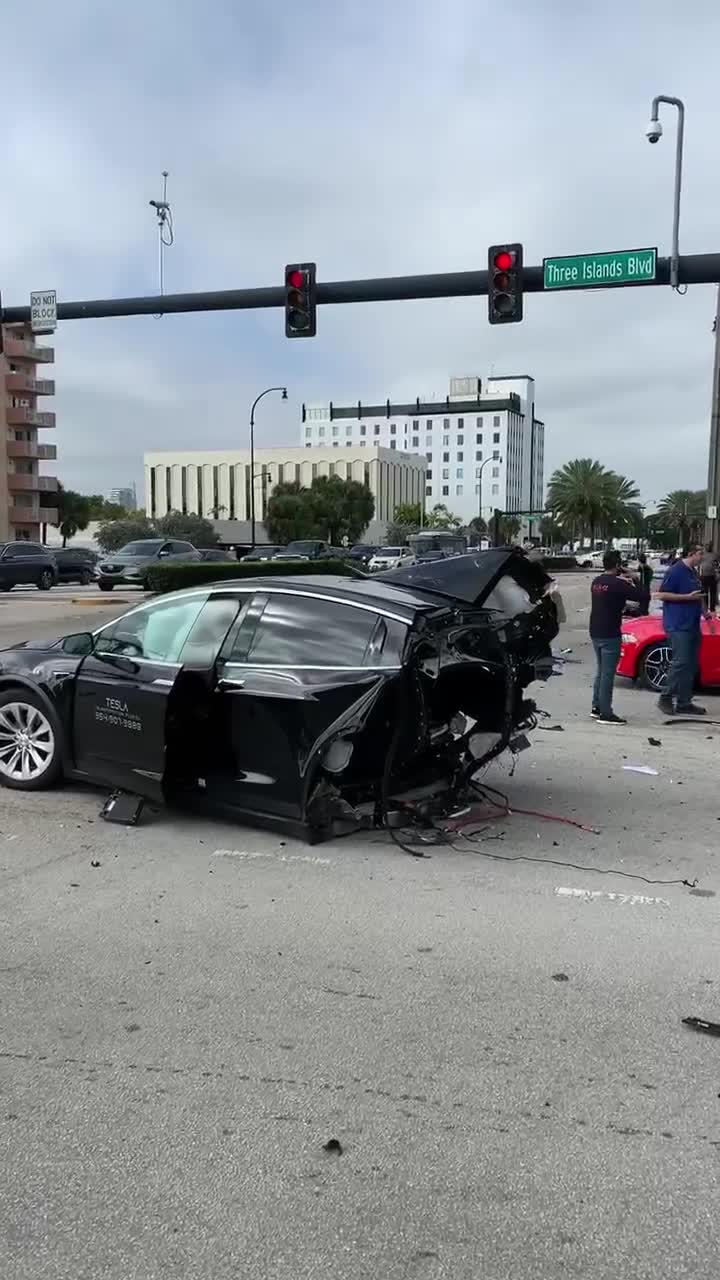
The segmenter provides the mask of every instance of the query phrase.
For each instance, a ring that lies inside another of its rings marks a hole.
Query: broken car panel
[[[524,696],[529,684],[552,673],[551,643],[558,630],[556,603],[545,571],[512,551],[491,551],[396,570],[363,580],[314,575],[215,584],[149,601],[91,635],[68,637],[50,646],[18,646],[0,653],[0,783],[30,789],[48,785],[63,773],[143,796],[221,812],[313,840],[387,822],[391,813],[414,821],[445,812],[460,800],[474,773],[533,722],[534,704]]]

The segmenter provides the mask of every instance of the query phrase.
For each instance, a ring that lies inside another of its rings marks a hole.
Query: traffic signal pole
[[[708,509],[708,517],[706,523],[706,541],[712,543],[716,553],[720,548],[720,521],[717,516],[720,505],[720,283],[718,289],[714,325],[714,355],[711,408],[707,494],[707,506],[715,509],[715,515],[711,517]]]
[[[214,291],[66,302],[57,303],[57,320],[68,320],[213,311],[286,308],[286,287],[280,286]],[[480,296],[488,294],[488,270],[479,270],[316,283],[316,301],[319,306],[369,302]],[[680,284],[720,283],[720,254],[698,254],[679,257],[678,274]],[[656,276],[652,281],[625,280],[611,286],[586,285],[581,288],[610,287],[614,289],[661,286],[670,284],[670,258],[658,258]],[[528,293],[550,293],[544,287],[544,272],[541,266],[523,266],[523,292]],[[30,306],[3,307],[0,313],[0,322],[6,324],[30,322]]]

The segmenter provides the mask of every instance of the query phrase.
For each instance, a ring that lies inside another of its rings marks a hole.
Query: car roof
[[[437,611],[438,603],[416,595],[412,591],[373,579],[351,578],[338,575],[313,574],[283,576],[277,575],[248,579],[241,583],[236,579],[212,583],[212,589],[250,589],[259,591],[272,590],[299,591],[304,594],[315,594],[347,602],[373,606],[382,612],[391,608],[410,620],[419,612]]]

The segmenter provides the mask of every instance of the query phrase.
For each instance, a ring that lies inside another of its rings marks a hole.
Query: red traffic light
[[[515,265],[515,255],[508,250],[502,250],[495,255],[494,260],[494,266],[497,270],[505,272],[509,271]]]
[[[287,271],[286,283],[294,288],[299,289],[305,286],[306,282],[306,278],[305,273],[296,269]]]
[[[284,276],[285,280],[285,334],[287,338],[315,336],[316,331],[316,264],[312,263],[286,264]]]

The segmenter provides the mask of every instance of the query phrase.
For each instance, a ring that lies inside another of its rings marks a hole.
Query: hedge
[[[313,561],[261,562],[200,562],[159,565],[148,570],[146,581],[147,589],[157,594],[218,582],[268,577],[277,575],[284,576],[308,574],[328,574],[352,577],[363,577],[367,576],[346,561],[326,559]]]

